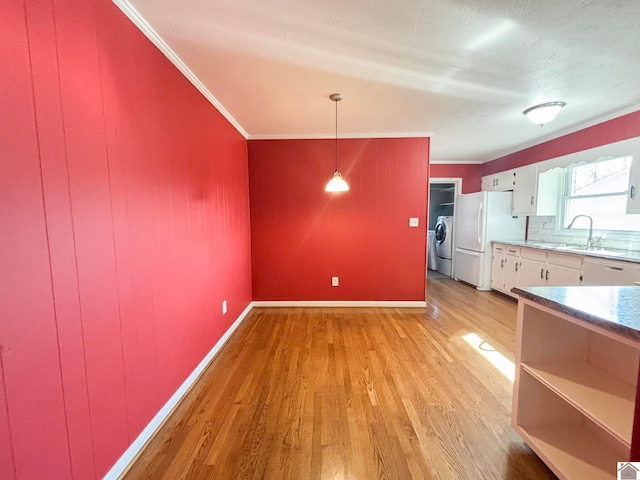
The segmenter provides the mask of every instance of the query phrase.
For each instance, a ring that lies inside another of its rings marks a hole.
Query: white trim
[[[247,140],[248,134],[240,124],[222,105],[207,88],[190,69],[161,37],[128,0],[112,0],[122,11],[147,37],[203,95],[238,131]]]
[[[253,301],[253,308],[270,307],[386,307],[409,308],[426,308],[426,301]]]
[[[454,161],[442,160],[430,160],[429,164],[437,164],[454,165],[459,164],[466,165],[470,165],[468,164],[474,165],[479,164],[479,165],[483,164],[483,161],[479,160],[458,160]]]
[[[155,434],[169,417],[175,408],[190,389],[230,337],[246,317],[253,307],[253,302],[251,302],[214,346],[171,397],[153,418],[103,478],[103,480],[117,480],[120,476],[126,472],[129,466],[135,459],[147,443]]]
[[[491,159],[480,162],[482,163],[488,163],[506,156],[556,139],[585,129],[623,116],[640,110],[640,103],[603,116],[557,131],[530,141],[501,151],[497,151]]]
[[[344,139],[360,139],[391,138],[426,138],[434,136],[432,132],[402,132],[380,133],[372,133],[353,133],[339,134],[337,138]],[[252,134],[248,136],[248,140],[295,140],[318,139],[335,139],[335,134],[310,134]]]

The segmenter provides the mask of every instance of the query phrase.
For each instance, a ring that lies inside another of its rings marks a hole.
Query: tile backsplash
[[[556,216],[530,216],[527,239],[531,241],[540,241],[547,242],[586,245],[588,234],[587,230],[579,230],[571,231],[570,235],[556,232]],[[602,247],[630,250],[640,250],[640,232],[636,232],[632,233],[628,232],[623,233],[612,231],[593,230],[593,240],[598,241],[598,245]]]

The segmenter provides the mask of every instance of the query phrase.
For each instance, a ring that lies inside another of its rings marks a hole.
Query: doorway
[[[427,260],[426,277],[431,279],[444,278],[451,278],[455,258],[453,245],[454,245],[455,232],[453,228],[455,213],[455,203],[457,196],[461,191],[462,178],[432,178],[429,182],[428,217]]]

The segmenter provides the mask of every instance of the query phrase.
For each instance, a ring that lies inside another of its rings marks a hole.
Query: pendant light
[[[563,102],[550,102],[528,108],[522,113],[533,123],[541,126],[554,120],[559,112],[566,104]]]
[[[325,192],[341,192],[348,191],[349,187],[347,183],[339,172],[338,169],[338,122],[337,103],[343,99],[343,94],[335,93],[329,97],[335,104],[335,171],[333,176],[327,184],[325,188]]]

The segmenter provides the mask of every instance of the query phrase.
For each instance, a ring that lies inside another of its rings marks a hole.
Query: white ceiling
[[[334,106],[327,96],[338,91],[346,96],[339,106],[339,136],[432,136],[432,162],[483,162],[640,107],[640,1],[636,0],[145,0],[114,0],[168,55],[248,138],[314,138],[334,135]],[[550,101],[565,101],[567,105],[555,121],[542,127],[533,126],[521,113],[529,106]]]

